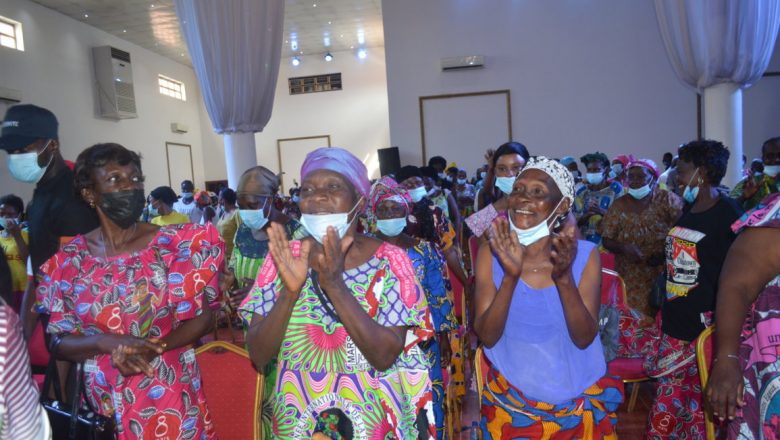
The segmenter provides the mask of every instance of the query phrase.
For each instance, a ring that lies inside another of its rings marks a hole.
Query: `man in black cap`
[[[61,240],[91,231],[98,227],[97,213],[74,193],[73,173],[62,157],[58,140],[58,121],[50,110],[28,104],[9,107],[0,126],[0,148],[9,154],[8,161],[9,173],[17,180],[36,185],[32,199],[28,206],[27,214],[30,242],[29,251],[33,273],[37,274],[39,267],[58,251]],[[32,331],[37,315],[29,313],[34,300],[34,289],[28,288],[23,301],[22,310],[25,326],[25,335]]]

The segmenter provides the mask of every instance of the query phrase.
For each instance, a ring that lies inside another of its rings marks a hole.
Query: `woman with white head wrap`
[[[530,161],[515,180],[508,202],[508,219],[497,218],[488,233],[488,242],[482,245],[476,263],[477,288],[475,330],[485,346],[485,355],[489,365],[488,378],[482,398],[482,432],[485,439],[498,439],[510,431],[513,438],[537,438],[543,435],[560,435],[567,438],[615,438],[615,411],[622,398],[622,384],[618,379],[605,376],[606,366],[600,341],[597,337],[600,290],[600,262],[597,246],[586,241],[577,241],[573,224],[564,223],[574,197],[574,180],[568,169],[556,161],[540,157]]]

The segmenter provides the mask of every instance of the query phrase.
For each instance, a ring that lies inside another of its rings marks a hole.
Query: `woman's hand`
[[[312,245],[310,240],[302,240],[300,254],[298,257],[293,256],[284,230],[282,226],[273,221],[267,229],[269,240],[269,249],[279,272],[282,281],[285,287],[291,294],[298,295],[308,277],[309,261],[309,253]]]
[[[341,240],[335,228],[329,226],[321,246],[317,247],[312,259],[312,266],[320,274],[320,283],[326,290],[343,282],[343,277],[346,255],[349,248],[355,240],[352,236],[346,236]]]
[[[741,407],[745,404],[743,396],[744,388],[742,370],[740,360],[728,357],[719,358],[714,364],[709,382],[705,391],[706,396],[712,406],[714,415],[722,421],[726,418],[733,420],[736,414],[737,407]]]
[[[504,271],[505,275],[515,279],[519,279],[522,272],[524,249],[520,243],[516,234],[510,230],[508,220],[502,217],[498,217],[490,227],[488,234],[489,244],[491,249],[498,259]]]
[[[149,377],[153,377],[155,373],[154,369],[151,365],[151,360],[147,360],[143,355],[144,349],[137,347],[130,347],[121,345],[112,351],[111,356],[113,366],[118,369],[123,376],[129,376],[142,373]]]
[[[244,287],[232,290],[229,295],[229,299],[230,305],[233,310],[237,310],[252,288],[253,286],[254,280],[250,278],[244,278],[242,281]]]
[[[156,339],[145,339],[129,335],[121,334],[102,334],[97,343],[98,347],[101,353],[107,354],[111,354],[120,346],[131,349],[135,352],[140,353],[144,351],[148,351],[157,355],[163,353],[165,347],[165,343]]]
[[[22,229],[21,230],[21,225],[14,220],[8,220],[5,225],[5,229],[8,233],[11,236],[15,238],[20,238]]]
[[[451,346],[449,338],[449,332],[444,332],[436,335],[438,339],[440,349],[441,363],[442,368],[447,368],[451,365],[452,351]]]
[[[560,280],[571,274],[571,268],[577,253],[577,241],[574,226],[567,222],[562,231],[558,234],[554,234],[552,241],[552,247],[550,259],[553,264],[552,275],[554,281]]]

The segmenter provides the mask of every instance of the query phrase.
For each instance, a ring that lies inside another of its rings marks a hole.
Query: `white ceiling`
[[[381,0],[286,0],[284,31],[285,44],[282,51],[282,58],[303,54],[316,54],[357,49],[361,47],[375,47],[384,45],[381,5]],[[126,40],[187,65],[192,65],[180,32],[178,20],[172,0],[32,0],[40,4]],[[325,46],[325,37],[330,38],[330,47]],[[297,48],[293,48],[293,41],[297,41]]]

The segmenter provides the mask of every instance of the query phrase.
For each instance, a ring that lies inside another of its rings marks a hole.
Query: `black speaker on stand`
[[[381,176],[387,176],[385,175],[396,173],[401,167],[399,151],[398,147],[392,147],[388,148],[380,149],[377,150],[380,168],[380,172]]]

